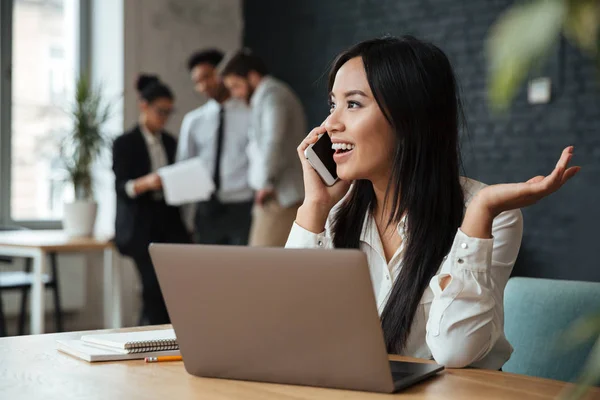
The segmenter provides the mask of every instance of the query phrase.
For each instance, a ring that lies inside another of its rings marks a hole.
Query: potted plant
[[[519,88],[527,78],[529,72],[541,66],[563,34],[575,46],[595,60],[600,68],[600,0],[536,0],[525,2],[517,2],[502,15],[491,29],[488,42],[489,82],[488,96],[494,109],[503,111],[507,110]],[[595,343],[582,370],[576,387],[567,389],[561,396],[562,399],[577,400],[585,396],[588,387],[600,383],[600,310],[595,310],[595,314],[585,317],[566,329],[565,342],[575,344],[591,341]]]
[[[103,124],[110,118],[110,105],[103,100],[101,87],[92,85],[89,79],[82,74],[76,81],[74,100],[68,111],[72,124],[71,128],[63,139],[60,148],[61,157],[68,175],[68,179],[73,185],[75,201],[64,203],[63,229],[70,237],[84,237],[93,235],[97,209],[97,204],[94,199],[93,189],[92,166],[109,143],[107,138],[102,129]]]

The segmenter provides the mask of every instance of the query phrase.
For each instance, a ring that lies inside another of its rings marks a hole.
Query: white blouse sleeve
[[[176,160],[177,162],[198,156],[198,150],[196,146],[193,129],[199,116],[195,116],[193,111],[184,116],[181,127],[176,154]]]
[[[467,366],[480,360],[487,355],[503,332],[503,293],[518,254],[522,238],[523,224],[521,210],[511,210],[501,214],[493,220],[492,239],[470,238],[459,229],[449,253],[438,274],[431,279],[430,286],[434,294],[428,319],[426,341],[435,361],[445,366],[458,368]],[[442,290],[439,282],[449,275],[450,283]]]
[[[334,248],[332,239],[329,234],[327,229],[321,233],[316,234],[305,229],[296,223],[294,222],[285,247],[288,248],[317,248],[330,249]]]

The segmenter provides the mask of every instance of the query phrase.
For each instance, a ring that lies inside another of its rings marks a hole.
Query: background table
[[[25,230],[21,231],[0,231],[0,255],[15,257],[33,258],[33,281],[31,297],[31,332],[35,334],[44,333],[44,286],[41,275],[47,271],[46,264],[49,256],[57,253],[90,252],[100,251],[104,253],[104,326],[108,328],[121,328],[121,289],[120,272],[118,268],[113,245],[109,240],[97,238],[69,238],[62,230]]]
[[[172,399],[282,399],[286,400],[317,399],[378,399],[396,397],[403,399],[503,399],[551,399],[556,397],[567,383],[486,370],[466,369],[447,369],[433,379],[421,383],[395,395],[388,395],[308,387],[194,377],[186,373],[182,362],[170,362],[147,364],[140,360],[99,363],[88,363],[57,351],[55,341],[59,339],[73,339],[82,336],[82,332],[40,335],[23,337],[0,338],[0,397],[8,399],[48,400],[61,399]],[[595,389],[587,399],[600,399],[600,389]],[[393,356],[392,360],[425,361]],[[124,331],[151,329],[146,327],[119,330]],[[169,326],[151,328],[168,328]]]

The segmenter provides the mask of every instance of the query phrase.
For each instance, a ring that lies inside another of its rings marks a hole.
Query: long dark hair
[[[401,353],[405,346],[416,311],[424,291],[450,249],[457,230],[463,219],[464,198],[459,178],[460,161],[459,126],[464,118],[450,61],[439,48],[410,36],[398,38],[385,38],[366,41],[358,44],[341,54],[334,63],[329,78],[329,88],[331,92],[337,71],[349,60],[356,57],[362,57],[368,82],[376,101],[395,133],[394,159],[386,195],[390,200],[393,211],[387,224],[398,224],[406,212],[407,241],[402,267],[394,284],[381,318],[388,353]],[[358,180],[334,216],[332,228],[335,248],[358,248],[365,214],[374,210],[377,205],[371,181]]]

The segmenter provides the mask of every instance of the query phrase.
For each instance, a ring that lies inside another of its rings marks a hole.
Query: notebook
[[[93,346],[123,354],[145,353],[155,351],[163,351],[178,350],[179,346],[173,329],[131,332],[115,333],[92,335],[85,335],[81,337],[81,341],[90,346]]]
[[[179,350],[161,351],[156,351],[144,353],[136,353],[126,354],[108,349],[104,349],[96,346],[87,345],[83,340],[76,339],[74,340],[57,340],[57,350],[62,352],[89,362],[112,361],[126,360],[143,359],[146,357],[180,355]]]

